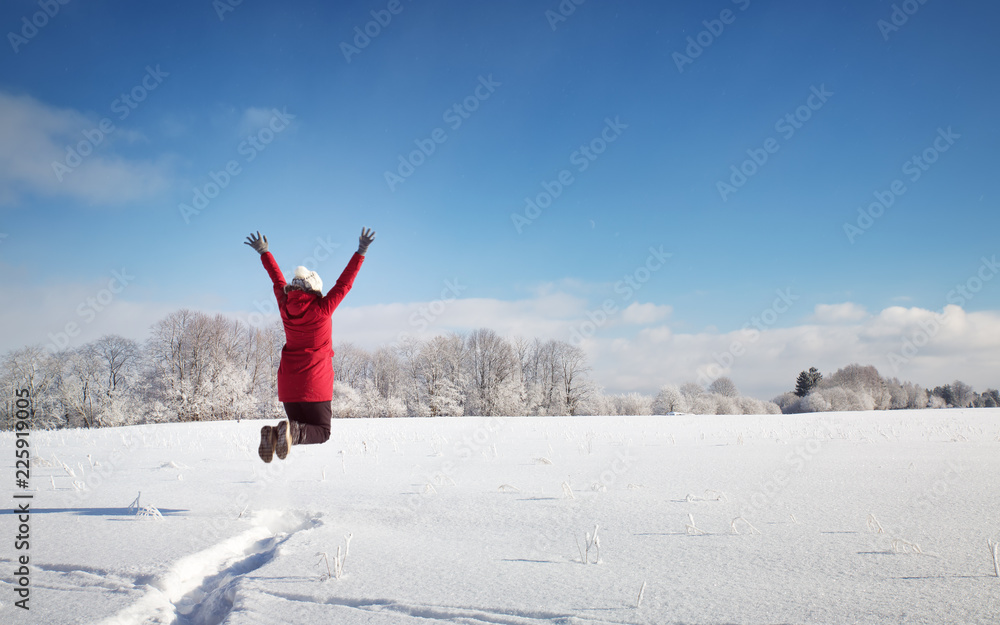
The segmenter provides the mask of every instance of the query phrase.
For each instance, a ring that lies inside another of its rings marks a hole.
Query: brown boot
[[[299,424],[295,421],[287,421],[283,420],[278,425],[276,429],[277,442],[275,452],[279,459],[285,459],[289,452],[291,446],[298,443],[299,433]]]
[[[277,442],[276,429],[266,425],[261,428],[261,438],[258,450],[260,458],[266,463],[271,463]]]

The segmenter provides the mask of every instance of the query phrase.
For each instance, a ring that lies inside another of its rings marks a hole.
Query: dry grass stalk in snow
[[[325,562],[327,569],[326,577],[320,579],[328,579],[333,578],[339,580],[343,576],[344,564],[349,553],[350,542],[353,534],[349,532],[345,537],[346,545],[343,549],[339,544],[337,548],[337,553],[334,559],[332,570],[331,569],[329,555],[325,552],[317,553],[321,558],[317,565],[321,564]]]
[[[750,534],[761,534],[761,532],[754,526],[743,516],[739,516],[734,518],[731,524],[732,534],[738,534],[740,533],[737,526],[737,521],[743,521],[750,529]]]
[[[317,565],[321,564],[325,562],[326,563],[327,573],[325,578],[321,576],[321,579],[328,579],[333,577],[333,573],[330,567],[328,554],[325,552],[321,552],[316,555],[322,556]]]
[[[689,502],[702,501],[728,501],[728,497],[723,492],[707,489],[702,497],[696,496],[689,494],[686,496],[685,501]]]
[[[867,521],[867,525],[870,531],[879,534],[883,534],[884,530],[880,523],[877,519],[873,514],[869,514]]]
[[[136,516],[137,519],[162,519],[162,515],[156,507],[148,505],[142,507],[137,511]]]
[[[435,481],[440,485],[445,485],[449,484],[456,487],[457,483],[451,477],[441,473],[435,475]]]
[[[564,493],[567,497],[571,499],[575,499],[575,496],[571,487],[568,482],[562,482],[562,488]]]
[[[129,505],[126,510],[130,513],[132,513],[134,509],[136,515],[138,512],[141,507],[140,501],[141,495],[141,491],[139,491],[135,500],[131,503]]]
[[[350,543],[352,537],[352,533],[348,533],[345,537],[346,544],[342,554],[339,544],[335,561],[334,574],[336,579],[340,580],[343,574],[344,564],[348,555]]]
[[[707,533],[700,529],[695,525],[692,513],[689,513],[689,522],[686,526],[686,532],[690,535],[703,535]]]
[[[918,544],[898,538],[894,538],[892,541],[892,549],[894,553],[908,553],[923,554],[922,550]]]
[[[995,542],[988,538],[988,545],[993,561],[995,573],[996,577],[1000,577],[1000,542]]]
[[[595,524],[595,528],[592,535],[589,531],[585,535],[585,548],[580,546],[578,539],[577,544],[580,554],[582,563],[586,565],[590,563],[590,553],[593,548],[596,552],[594,563],[601,564],[600,551],[600,543],[598,535],[599,525]]]
[[[637,598],[635,607],[637,610],[640,606],[643,598],[644,592],[646,585],[645,579],[642,584],[639,592]]]

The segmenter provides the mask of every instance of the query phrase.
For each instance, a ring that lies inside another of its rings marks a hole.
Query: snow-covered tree
[[[987,389],[980,397],[981,401],[980,406],[990,408],[1000,406],[1000,392],[996,389]]]
[[[616,415],[648,415],[652,414],[652,398],[648,396],[635,392],[630,392],[612,396]]]
[[[718,400],[719,396],[715,394],[703,392],[690,399],[690,411],[695,414],[704,415],[711,415],[718,414],[718,410],[719,404]]]
[[[735,384],[729,377],[719,377],[710,384],[707,390],[710,392],[715,393],[724,397],[733,398],[737,398],[741,396]]]
[[[351,386],[343,382],[334,383],[333,392],[333,396],[331,405],[333,418],[346,418],[366,416],[361,413],[362,409],[361,394]]]
[[[699,384],[695,382],[686,382],[680,387],[680,391],[689,404],[693,402],[696,398],[705,393],[704,388]]]
[[[947,402],[940,396],[936,394],[929,396],[928,406],[926,407],[933,409],[938,409],[947,408],[948,406]]]
[[[466,339],[466,364],[469,375],[469,390],[466,407],[467,413],[486,416],[502,415],[507,408],[516,403],[511,393],[518,390],[510,383],[515,376],[518,365],[511,345],[491,329],[483,328],[473,331]]]
[[[335,381],[341,381],[356,389],[361,388],[364,382],[369,376],[369,370],[371,362],[371,355],[365,350],[349,342],[334,344],[333,366],[335,374]]]
[[[425,404],[428,416],[462,416],[465,411],[465,399],[464,391],[468,386],[468,375],[464,362],[464,341],[460,335],[452,334],[444,336],[435,336],[420,346],[419,357],[420,376],[422,388],[421,395]]]
[[[770,401],[779,407],[782,413],[797,413],[804,412],[801,405],[804,398],[799,397],[791,392],[787,392],[775,397]]]
[[[829,400],[824,397],[819,391],[812,391],[805,397],[804,397],[800,405],[800,409],[804,412],[825,412],[831,410],[831,404]]]
[[[652,413],[656,415],[664,415],[673,412],[683,412],[687,411],[687,403],[679,388],[674,385],[669,384],[661,387],[653,401],[652,406]]]
[[[959,380],[955,380],[950,386],[952,399],[951,404],[955,407],[961,408],[970,407],[973,403],[975,395],[971,386]]]
[[[749,415],[767,414],[767,410],[765,406],[765,402],[749,397],[744,397],[740,396],[736,401],[740,414]]]
[[[61,361],[65,354],[53,354],[40,344],[35,344],[8,352],[3,359],[3,380],[4,392],[2,422],[5,428],[11,427],[16,418],[16,390],[26,389],[31,399],[32,427],[38,429],[67,426],[66,413],[61,398],[60,386],[62,371]]]
[[[857,401],[851,401],[852,405],[873,406],[870,408],[850,408],[854,410],[865,410],[869,409],[886,410],[891,407],[891,397],[886,382],[873,365],[863,366],[859,364],[851,364],[839,370],[816,386],[821,389],[828,389],[839,387],[853,392],[856,396]]]

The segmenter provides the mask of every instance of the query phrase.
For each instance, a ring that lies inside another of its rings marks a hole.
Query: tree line
[[[814,368],[799,375],[795,390],[768,401],[743,396],[729,377],[716,378],[707,388],[693,382],[663,386],[654,396],[638,393],[606,394],[593,378],[584,350],[565,341],[503,337],[487,327],[464,334],[455,333],[409,340],[368,350],[350,343],[334,344],[333,410],[336,417],[399,417],[551,415],[751,414],[880,409],[1000,405],[1000,395],[993,389],[979,395],[960,381],[928,391],[907,382],[882,378],[873,366],[850,365],[825,378]],[[181,309],[152,324],[148,338],[142,342],[110,334],[79,347],[52,352],[40,343],[3,354],[0,382],[4,400],[0,408],[0,430],[13,427],[15,389],[29,389],[35,428],[100,427],[146,423],[235,419],[283,418],[284,412],[277,398],[276,375],[285,336],[280,322],[258,327],[232,318]]]
[[[9,429],[13,421],[15,389],[27,388],[31,395],[35,428],[94,427],[160,422],[266,418],[281,418],[285,415],[277,398],[276,377],[285,336],[280,321],[259,328],[223,315],[213,316],[185,309],[170,314],[152,325],[148,339],[142,342],[110,334],[82,346],[53,353],[40,344],[9,351],[3,356],[0,383],[5,400],[0,409],[0,428]],[[350,343],[334,344],[334,410],[337,417],[372,417],[494,415],[575,415],[617,406],[615,396],[605,397],[591,379],[584,351],[564,341],[502,337],[489,328],[481,328],[469,333],[437,336],[424,340],[413,339],[368,351]]]
[[[787,413],[834,411],[880,410],[903,409],[1000,407],[1000,390],[988,389],[981,394],[974,391],[971,386],[959,380],[931,389],[924,389],[919,385],[881,376],[875,367],[870,365],[850,364],[826,378],[814,367],[800,373],[796,380],[794,391],[785,393],[773,400]]]

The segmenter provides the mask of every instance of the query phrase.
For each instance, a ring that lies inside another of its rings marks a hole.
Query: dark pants
[[[309,444],[318,444],[326,442],[330,437],[332,413],[332,404],[330,400],[323,402],[286,402],[282,404],[290,421],[296,421],[299,425],[299,433],[298,440],[293,440],[292,445]]]

